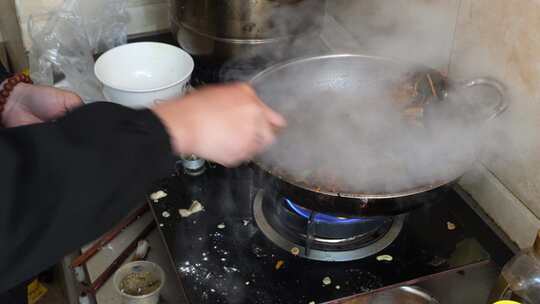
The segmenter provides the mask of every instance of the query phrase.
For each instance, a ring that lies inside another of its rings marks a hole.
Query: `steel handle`
[[[499,97],[497,105],[494,109],[494,112],[485,120],[490,120],[497,117],[507,110],[510,104],[508,99],[506,86],[501,82],[492,78],[484,77],[482,78],[477,78],[470,80],[460,82],[461,87],[465,89],[473,88],[479,86],[486,86],[496,90]]]

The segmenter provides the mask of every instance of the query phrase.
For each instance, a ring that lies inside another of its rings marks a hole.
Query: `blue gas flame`
[[[320,222],[333,223],[344,223],[349,224],[370,221],[371,219],[350,218],[346,218],[334,216],[322,213],[318,213],[315,217],[315,221],[316,220]],[[305,219],[309,219],[311,215],[312,211],[306,209],[294,203],[290,199],[285,199],[285,203],[286,202],[290,209]]]

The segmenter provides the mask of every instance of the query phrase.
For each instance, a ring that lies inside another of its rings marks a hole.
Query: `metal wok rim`
[[[248,82],[252,85],[266,75],[284,68],[288,66],[312,61],[316,61],[326,59],[349,58],[368,59],[387,62],[402,65],[414,66],[423,67],[435,71],[434,69],[429,67],[424,64],[412,62],[409,62],[390,57],[386,57],[360,54],[343,53],[333,54],[322,55],[307,57],[300,57],[283,62],[275,64],[261,71],[253,76]]]
[[[273,173],[259,162],[253,159],[253,163],[257,165],[261,169],[267,173],[284,182],[299,188],[321,194],[340,198],[361,199],[390,199],[409,196],[422,193],[442,187],[460,178],[463,174],[460,174],[453,178],[447,180],[434,183],[398,192],[388,193],[357,193],[335,192],[328,191],[324,189],[310,186],[305,183],[297,182],[290,179],[279,176]]]
[[[425,192],[444,186],[461,177],[466,170],[459,174],[453,177],[443,181],[438,181],[425,185],[397,192],[387,193],[357,193],[335,192],[326,190],[322,187],[317,187],[275,174],[258,160],[255,159],[251,161],[264,171],[282,181],[302,189],[330,196],[355,199],[389,199],[409,196]],[[438,72],[438,71],[423,64],[409,62],[387,57],[344,53],[346,54],[334,54],[306,57],[301,57],[271,66],[253,76],[248,82],[255,87],[255,83],[262,80],[266,76],[289,66],[315,61],[330,59],[348,58],[367,59],[414,67],[421,67]]]

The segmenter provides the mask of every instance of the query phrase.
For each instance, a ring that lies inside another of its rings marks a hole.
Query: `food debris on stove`
[[[160,199],[167,197],[167,193],[165,191],[161,190],[155,192],[151,194],[150,193],[150,198],[153,202],[157,203]]]
[[[165,224],[161,223],[160,222],[159,227],[164,227],[164,225]]]
[[[296,256],[300,254],[300,249],[298,247],[294,247],[290,249],[291,254],[292,254]]]
[[[448,221],[447,224],[447,229],[450,231],[452,231],[456,229],[457,228],[455,224],[452,222]]]
[[[226,227],[227,226],[223,223],[221,223],[217,225],[217,228],[220,229],[225,229]]]
[[[196,213],[197,213],[201,212],[205,210],[204,207],[199,201],[195,200],[194,200],[191,205],[188,209],[178,209],[178,211],[180,215],[182,218],[186,218]]]
[[[323,286],[327,286],[333,283],[332,282],[332,281],[330,277],[329,276],[325,276],[327,277],[324,277],[322,281],[323,285]]]
[[[170,213],[168,211],[164,211],[163,210],[162,215],[164,218],[169,218],[170,217]]]
[[[284,264],[284,261],[282,260],[278,260],[275,266],[276,271],[277,270],[281,269]]]
[[[241,271],[237,268],[233,267],[223,266],[224,271],[228,273],[239,272]]]
[[[250,222],[250,220],[248,220],[244,219],[243,221],[242,219],[243,226],[248,226]]]
[[[315,301],[311,301],[307,304],[316,304],[316,302]]]
[[[340,290],[341,286],[340,288],[340,285],[337,285],[335,286],[336,290]]]
[[[393,261],[393,257],[390,255],[380,255],[376,257],[377,261],[382,262],[391,262]]]

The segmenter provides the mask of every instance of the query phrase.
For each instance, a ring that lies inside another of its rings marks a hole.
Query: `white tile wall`
[[[492,193],[485,191],[491,182],[488,178],[475,182],[476,187],[469,187],[471,193],[512,238],[522,246],[531,245],[535,232],[540,226],[538,219],[540,215],[540,34],[540,0],[462,0],[457,27],[455,43],[450,68],[450,75],[455,78],[466,78],[481,75],[490,75],[503,81],[509,88],[510,110],[492,124],[493,131],[486,141],[488,145],[483,160],[484,164],[497,178],[490,180],[499,182],[514,199],[508,200],[508,195],[494,196],[501,187],[491,187]],[[522,207],[517,206],[518,201]]]

